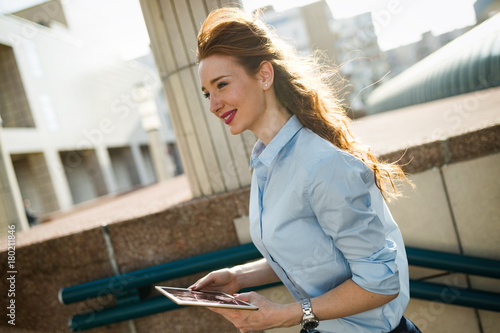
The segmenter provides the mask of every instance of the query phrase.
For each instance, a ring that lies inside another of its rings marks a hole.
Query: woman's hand
[[[237,280],[237,273],[235,268],[229,269],[226,268],[215,271],[208,274],[189,287],[189,289],[196,290],[206,290],[219,291],[224,292],[228,294],[233,294],[241,289]]]
[[[264,258],[262,259],[242,265],[238,265],[228,269],[228,268],[218,270],[210,273],[188,288],[195,290],[208,290],[221,291],[229,294],[233,294],[237,292],[241,289],[276,282],[280,280]]]
[[[260,294],[252,292],[235,295],[236,298],[260,307],[258,311],[217,308],[209,308],[213,311],[222,315],[243,333],[280,327],[290,327],[299,324],[302,317],[302,311],[299,303],[295,303],[284,305],[275,303]]]

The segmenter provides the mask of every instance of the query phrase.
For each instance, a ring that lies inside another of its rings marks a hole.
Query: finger
[[[207,285],[211,283],[211,280],[209,276],[208,275],[198,280],[196,283],[189,287],[189,289],[195,290],[199,290],[203,288]]]
[[[198,290],[199,288],[200,283],[202,279],[199,280],[187,288],[193,290]]]

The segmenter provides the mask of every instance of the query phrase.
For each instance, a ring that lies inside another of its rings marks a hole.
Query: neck
[[[256,127],[251,131],[267,146],[292,116],[286,109],[282,107],[277,108],[272,110],[266,110],[260,120]]]

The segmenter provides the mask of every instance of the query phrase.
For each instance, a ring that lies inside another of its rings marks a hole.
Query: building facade
[[[435,35],[430,32],[424,33],[419,41],[392,49],[385,51],[386,58],[390,66],[390,77],[394,77],[429,55],[468,31],[473,27],[463,27],[465,28],[458,29],[439,35]]]
[[[0,129],[0,146],[2,154],[2,202],[0,218],[3,232],[9,224],[16,223],[21,229],[28,226],[23,205],[41,220],[52,212],[69,209],[76,205],[102,196],[126,191],[158,181],[158,158],[165,169],[168,178],[182,171],[177,157],[174,134],[168,118],[157,71],[142,61],[120,59],[99,35],[99,24],[93,21],[94,31],[88,32],[89,23],[77,2],[69,2],[64,5],[57,1],[50,1],[17,13],[0,15],[0,115],[3,123]],[[159,145],[160,156],[155,157],[151,148]],[[150,97],[145,101],[141,93],[145,88]],[[149,110],[148,120],[142,115],[144,108]]]
[[[375,83],[384,78],[390,71],[385,55],[380,50],[371,13],[367,12],[356,16],[341,19],[337,19],[331,22],[331,29],[334,35],[336,58],[342,73],[348,81],[349,85],[348,103],[353,111],[364,115],[365,110],[366,98],[373,89]]]
[[[306,55],[312,54],[316,50],[320,50],[330,64],[338,67],[339,73],[346,81],[346,88],[341,92],[349,108],[353,111],[352,116],[363,114],[366,96],[372,89],[371,85],[382,78],[389,70],[389,66],[378,45],[371,13],[366,13],[353,17],[341,19],[334,19],[326,1],[318,1],[311,4],[279,12],[274,11],[272,7],[266,8],[262,17],[265,22],[274,27],[279,35],[296,47],[299,53]]]

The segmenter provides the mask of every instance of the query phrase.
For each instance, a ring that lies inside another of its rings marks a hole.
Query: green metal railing
[[[467,274],[476,275],[494,278],[500,278],[500,261],[496,260],[482,258],[450,253],[409,247],[406,247],[406,252],[409,264],[411,265],[463,273]]]
[[[104,296],[110,294],[120,294],[128,290],[150,285],[163,281],[178,278],[205,271],[231,266],[262,257],[253,244],[246,244],[238,246],[175,261],[123,274],[70,287],[64,288],[59,291],[59,299],[62,304],[68,304],[100,296]]]
[[[73,331],[80,331],[155,314],[181,307],[163,296],[158,296],[140,300],[138,288],[152,285],[163,281],[239,264],[262,257],[253,244],[246,244],[235,247],[200,255],[99,280],[61,289],[58,296],[62,304],[67,304],[112,294],[117,298],[117,306],[74,315],[68,324]],[[494,278],[500,278],[500,261],[408,247],[406,249],[409,264],[419,266]],[[500,312],[500,294],[457,287],[451,284],[441,284],[410,280],[410,294],[412,298],[416,298]],[[253,290],[270,287],[278,284],[262,286]]]

